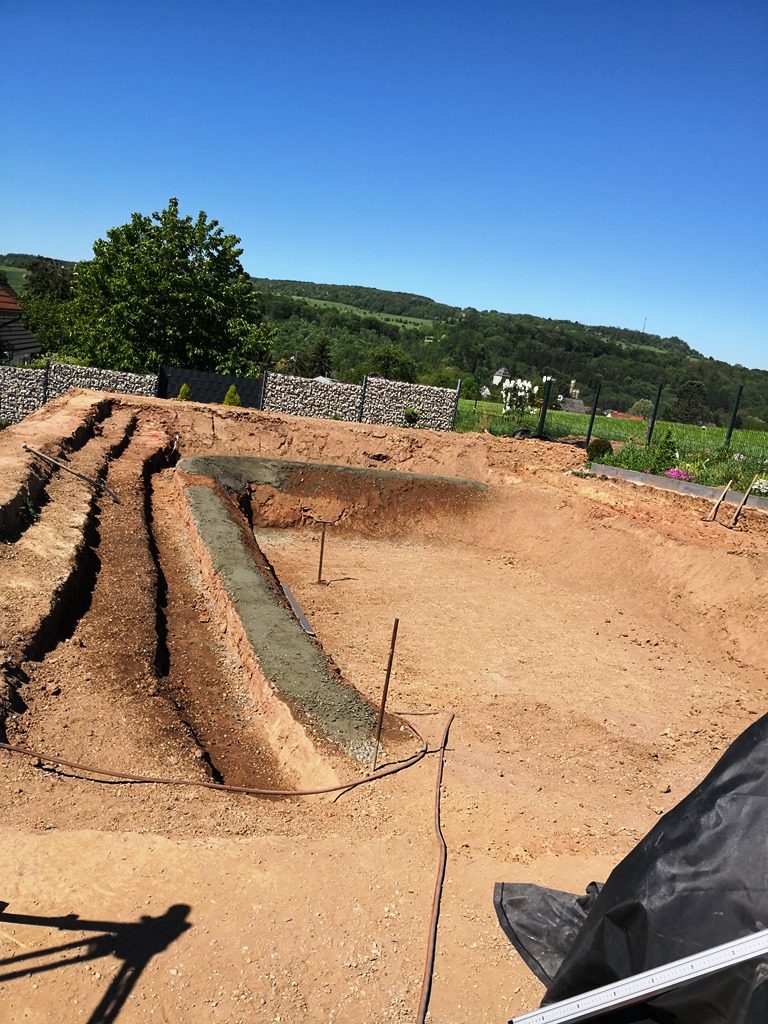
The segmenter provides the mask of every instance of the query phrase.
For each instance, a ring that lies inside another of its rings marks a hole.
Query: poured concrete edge
[[[598,463],[591,463],[590,471],[595,475],[624,479],[637,484],[663,489],[712,500],[716,500],[722,492],[722,488],[703,485],[688,481],[675,479]],[[750,495],[745,507],[755,507],[768,511],[768,498]],[[736,504],[741,502],[744,496],[742,492],[728,490],[724,500]]]
[[[370,467],[356,467],[331,464],[263,458],[256,456],[216,456],[190,456],[179,461],[178,469],[187,475],[208,477],[226,489],[238,493],[251,485],[268,484],[279,489],[289,474],[302,469],[343,475],[353,478],[362,477],[387,481],[425,481],[438,484],[442,483],[476,492],[486,492],[488,488],[487,484],[474,480],[426,474],[419,474],[388,469],[383,470]]]
[[[212,486],[185,481],[185,489],[192,528],[199,538],[199,552],[210,565],[209,581],[224,591],[227,631],[251,672],[254,695],[268,722],[273,721],[272,734],[278,748],[288,743],[293,749],[289,761],[294,770],[303,763],[316,781],[316,736],[326,737],[343,753],[358,760],[367,760],[372,754],[371,737],[376,721],[375,709],[355,690],[343,682],[320,646],[307,636],[289,609],[284,606],[254,559],[254,553],[248,548],[241,528],[233,519],[226,501]],[[317,736],[307,735],[302,719]],[[232,634],[241,633],[241,642]]]

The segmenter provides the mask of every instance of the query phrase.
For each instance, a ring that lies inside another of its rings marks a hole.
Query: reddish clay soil
[[[62,398],[0,435],[0,497],[7,540],[0,545],[0,695],[8,743],[128,773],[277,788],[292,784],[265,713],[251,698],[248,663],[233,649],[189,534],[173,465],[177,455],[243,455],[470,479],[488,485],[481,500],[431,503],[420,484],[414,515],[346,487],[336,503],[327,486],[310,495],[257,492],[256,541],[301,605],[327,654],[366,699],[379,700],[393,619],[401,620],[388,707],[412,718],[434,747],[454,711],[442,793],[442,818],[449,854],[429,1019],[436,1024],[496,1024],[537,1005],[542,991],[504,938],[491,905],[494,881],[530,881],[578,892],[607,872],[704,774],[728,743],[766,709],[768,518],[750,509],[734,531],[701,521],[709,506],[694,498],[576,475],[584,454],[573,446],[303,419],[187,403],[117,399],[83,393]],[[345,795],[277,800],[204,789],[112,781],[0,751],[0,902],[0,1022],[165,1022],[413,1022],[418,1005],[437,858],[432,822],[437,757]],[[37,465],[21,444],[36,446],[88,476],[103,474],[121,504],[70,475]],[[312,516],[339,520],[326,531],[324,586],[316,585],[319,533]],[[360,768],[339,758],[333,771],[360,775]]]

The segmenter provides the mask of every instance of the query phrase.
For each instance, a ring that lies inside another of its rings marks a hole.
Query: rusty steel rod
[[[375,772],[379,748],[387,697],[390,681],[395,649],[397,635],[399,624],[399,619],[395,618],[393,628],[389,652],[384,685],[378,719],[371,772]]]
[[[325,582],[322,577],[324,554],[326,530],[329,520],[318,520],[321,524],[321,535],[319,559],[316,584],[321,584]]]
[[[109,487],[106,482],[98,478],[92,478],[72,469],[62,462],[52,457],[33,447],[23,444],[22,448],[45,461],[59,468],[64,470],[102,492],[107,492],[112,498],[114,502],[120,504],[120,499]]]

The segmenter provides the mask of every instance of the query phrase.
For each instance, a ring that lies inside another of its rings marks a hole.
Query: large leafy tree
[[[93,243],[93,260],[76,266],[69,314],[71,330],[78,354],[89,362],[107,368],[153,373],[159,364],[246,374],[256,373],[268,358],[270,332],[262,320],[261,304],[239,259],[242,253],[237,236],[224,233],[216,220],[210,220],[202,210],[196,217],[180,216],[177,198],[171,198],[166,209],[148,216],[135,212],[128,223],[108,231],[106,237]]]
[[[699,380],[686,380],[677,390],[677,402],[675,408],[675,419],[685,423],[698,423],[707,418],[708,405],[706,388],[703,382]]]
[[[399,345],[387,342],[378,345],[370,351],[367,359],[366,370],[369,374],[397,381],[414,382],[416,374],[416,363],[412,356]]]
[[[61,301],[68,301],[71,297],[73,265],[45,257],[39,256],[34,258],[29,265],[24,283],[24,298],[47,299]]]
[[[72,265],[44,257],[38,256],[29,263],[22,293],[24,308],[23,323],[38,339],[47,354],[65,355],[69,344],[67,319],[71,294],[73,270]]]

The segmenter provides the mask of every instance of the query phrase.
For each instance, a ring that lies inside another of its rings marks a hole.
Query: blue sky
[[[366,285],[425,294],[447,303],[634,328],[680,337],[707,355],[768,369],[768,4],[763,0],[423,0],[380,2],[342,0],[93,2],[34,0],[4,9],[5,141],[0,251],[36,252],[68,259],[88,258],[93,240],[137,210],[148,214],[178,195],[183,212],[205,211],[242,239],[245,269],[258,276]]]

